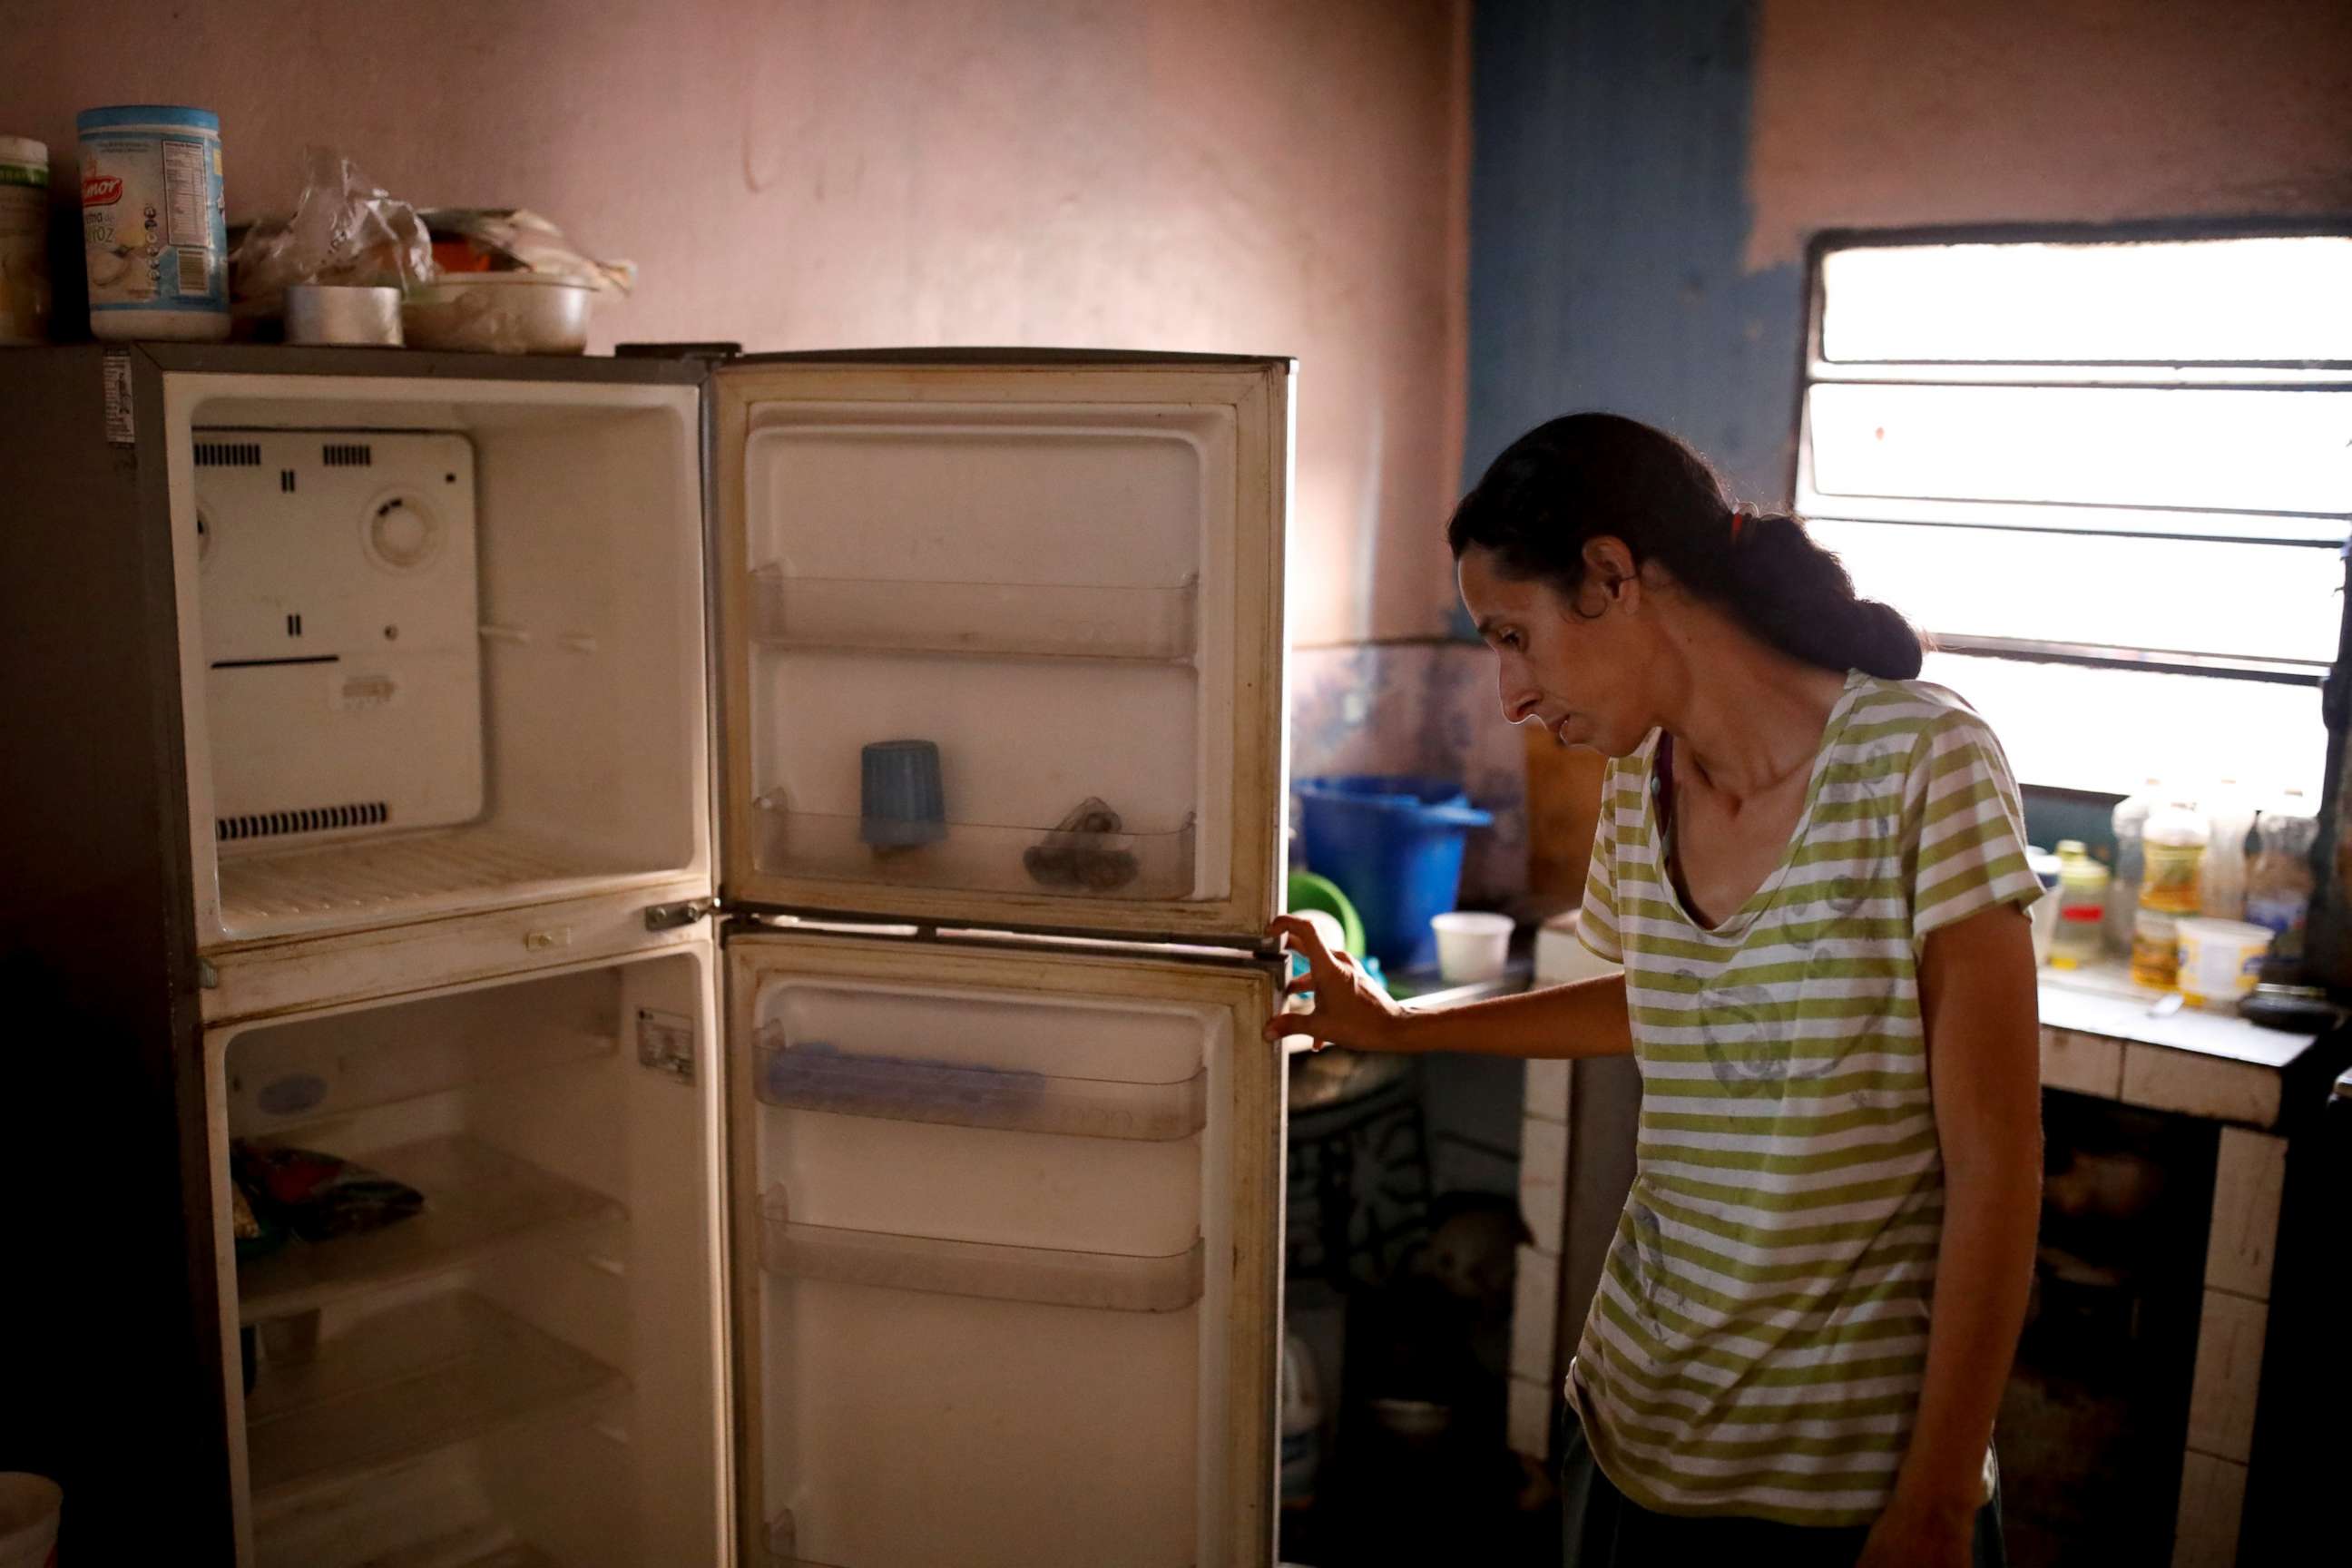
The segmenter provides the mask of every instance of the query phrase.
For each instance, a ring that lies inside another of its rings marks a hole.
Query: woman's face
[[[1588,553],[1588,570],[1573,602],[1548,582],[1506,577],[1490,551],[1474,545],[1457,563],[1458,589],[1482,637],[1498,656],[1499,695],[1505,717],[1515,724],[1534,721],[1553,733],[1562,745],[1591,749],[1615,758],[1633,753],[1654,725],[1643,672],[1651,668],[1653,648],[1635,611],[1643,587],[1622,544],[1602,539]]]

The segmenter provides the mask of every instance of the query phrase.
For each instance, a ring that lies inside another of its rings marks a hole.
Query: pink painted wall
[[[1288,353],[1298,359],[1294,639],[1309,644],[1439,632],[1452,593],[1439,528],[1455,492],[1461,424],[1466,121],[1465,0],[418,0],[382,6],[328,0],[121,0],[109,5],[0,0],[0,29],[16,66],[0,83],[0,131],[39,137],[69,158],[76,109],[125,100],[199,103],[222,114],[232,216],[289,206],[302,142],[330,142],[418,205],[528,205],[557,219],[583,247],[640,264],[639,296],[599,317],[596,347],[628,339],[726,338],[756,349],[917,344],[1068,345]]]
[[[1823,227],[2016,220],[2068,220],[2352,212],[2352,4],[2337,0],[1760,0],[1749,171],[1754,214],[1747,259],[1751,269],[1798,259],[1806,232]]]

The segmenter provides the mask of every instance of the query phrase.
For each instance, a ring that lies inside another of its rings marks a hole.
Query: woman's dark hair
[[[1909,679],[1922,669],[1922,638],[1903,615],[1885,604],[1858,598],[1844,566],[1790,514],[1740,512],[1706,461],[1676,437],[1630,418],[1603,413],[1581,413],[1553,419],[1522,436],[1499,456],[1454,511],[1447,540],[1457,560],[1473,546],[1491,552],[1503,574],[1517,580],[1546,580],[1572,600],[1585,574],[1584,546],[1595,537],[1613,536],[1626,544],[1637,563],[1655,559],[1688,591],[1733,613],[1758,637],[1797,659],[1841,672],[1852,667],[1885,679]]]

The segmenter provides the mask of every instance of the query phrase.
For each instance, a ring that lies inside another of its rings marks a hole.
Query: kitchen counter
[[[2167,994],[2134,984],[2120,964],[2072,971],[2043,970],[2039,984],[2043,1085],[2155,1109],[2269,1129],[2280,1122],[2290,1078],[2311,1053],[2316,1036],[2266,1029],[2231,1013],[2185,1007],[2166,1011]]]
[[[2235,1563],[2249,1474],[2290,1132],[2321,1107],[2326,1079],[2343,1064],[2312,1035],[2267,1029],[2230,1012],[2166,1007],[2167,994],[2133,984],[2121,965],[2042,973],[2039,992],[2043,1086],[2219,1122],[2200,1316],[2177,1516],[2173,1568],[2217,1568]]]
[[[1415,1010],[1435,1009],[1517,994],[1531,987],[1533,972],[1532,961],[1524,955],[1515,955],[1507,964],[1503,974],[1490,981],[1450,984],[1433,971],[1406,972],[1391,978],[1391,992],[1403,1005]]]

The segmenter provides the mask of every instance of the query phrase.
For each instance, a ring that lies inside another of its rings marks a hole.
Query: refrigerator
[[[17,350],[0,360],[0,590],[7,598],[5,977],[23,1027],[0,1168],[31,1204],[9,1315],[15,1415],[0,1416],[0,1458],[60,1476],[72,1560],[220,1562],[309,1568],[668,1564],[1265,1564],[1273,1560],[1284,1077],[1259,1034],[1283,973],[1262,933],[1277,907],[1285,789],[1284,529],[1291,452],[1290,364],[1279,359],[1024,350],[747,355],[692,344],[573,361],[346,350],[156,344]],[[328,1154],[423,1195],[408,1218],[310,1237],[242,1234],[231,1162]]]

